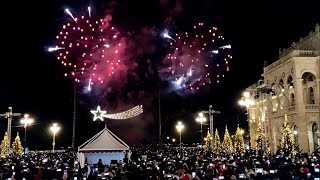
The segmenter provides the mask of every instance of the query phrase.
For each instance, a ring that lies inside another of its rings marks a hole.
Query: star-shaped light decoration
[[[102,121],[104,121],[104,116],[105,118],[106,111],[101,110],[100,107],[101,106],[98,106],[96,111],[94,110],[89,111],[94,115],[93,121],[97,121],[95,120],[100,119]]]

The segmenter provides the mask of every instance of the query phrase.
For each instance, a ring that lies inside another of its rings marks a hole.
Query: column
[[[298,127],[298,134],[299,146],[302,151],[303,149],[303,152],[311,152],[311,148],[313,144],[311,136],[309,131],[313,131],[307,126],[310,126],[310,123],[308,122],[307,121],[305,113],[305,104],[303,96],[303,89],[302,80],[301,78],[297,78],[294,82],[295,102],[295,109],[297,113],[294,120]]]

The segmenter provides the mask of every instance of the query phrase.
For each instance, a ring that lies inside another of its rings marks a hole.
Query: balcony
[[[288,109],[290,111],[295,110],[295,105],[291,105],[293,106],[289,106]]]
[[[307,104],[305,107],[306,114],[307,113],[319,113],[319,106],[316,104]]]
[[[307,104],[305,107],[306,110],[313,110],[318,109],[318,105],[314,104]]]

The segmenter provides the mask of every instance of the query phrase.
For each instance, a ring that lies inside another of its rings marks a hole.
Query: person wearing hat
[[[237,179],[235,175],[231,175],[233,176],[230,176],[230,180],[237,180]]]

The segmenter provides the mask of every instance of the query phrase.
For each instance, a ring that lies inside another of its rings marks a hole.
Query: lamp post
[[[177,131],[179,132],[180,142],[180,150],[182,153],[182,144],[181,137],[181,133],[184,128],[184,126],[180,120],[176,126]]]
[[[298,143],[298,131],[296,130],[293,131],[295,144],[297,147]]]
[[[50,129],[53,133],[53,140],[52,144],[53,148],[53,153],[55,150],[55,138],[56,134],[60,129],[60,128],[57,123],[53,123],[51,127],[50,128]]]
[[[246,91],[243,93],[243,97],[239,100],[239,105],[247,107],[246,108],[247,118],[248,124],[249,144],[250,149],[251,147],[251,143],[250,128],[250,122],[249,107],[255,104],[255,103],[250,97],[250,93]]]
[[[197,116],[196,121],[200,123],[200,127],[201,139],[201,148],[203,148],[203,132],[202,125],[204,121],[205,123],[206,119],[203,113],[199,113],[198,118]]]
[[[27,126],[33,123],[34,120],[33,119],[29,117],[29,114],[25,114],[23,118],[21,120],[21,124],[25,125],[24,126],[24,131],[25,129],[24,136],[24,154],[26,154],[26,138]]]

